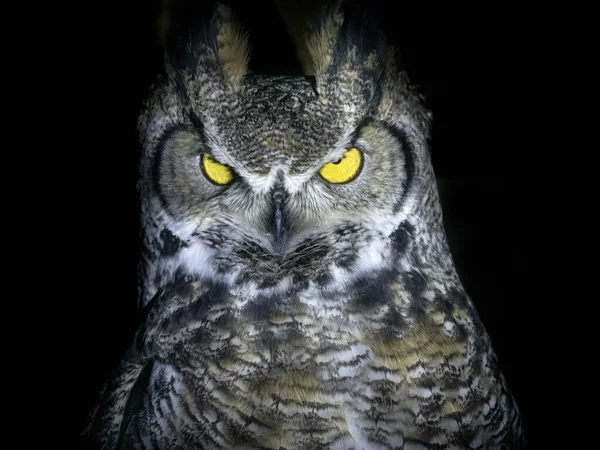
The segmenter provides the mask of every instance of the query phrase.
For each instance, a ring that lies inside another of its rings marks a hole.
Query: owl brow
[[[200,137],[204,143],[206,140],[205,132],[205,128],[203,123],[199,117],[192,111],[189,114],[190,121],[195,130],[200,136]]]
[[[347,139],[348,145],[350,147],[355,147],[360,134],[361,130],[367,126],[373,124],[374,120],[371,115],[367,115],[363,117],[363,118],[355,128],[349,135]]]
[[[356,142],[362,129],[370,125],[374,122],[374,120],[371,115],[366,115],[359,123],[349,137],[349,141],[354,145]]]
[[[383,93],[380,81],[377,81],[375,85],[375,93],[374,91],[372,98],[371,96],[370,108],[369,108],[371,113],[375,113],[379,107],[381,103],[383,97]]]
[[[189,111],[189,118],[192,125],[194,131],[199,135],[199,139],[205,144],[203,151],[203,153],[207,154],[211,156],[216,159],[218,159],[213,152],[207,136],[206,129],[201,119],[197,115],[194,111]]]

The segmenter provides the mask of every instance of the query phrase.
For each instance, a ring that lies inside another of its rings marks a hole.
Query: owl
[[[84,434],[99,449],[329,449],[334,450],[521,449],[525,442],[519,411],[499,366],[491,341],[457,274],[446,240],[438,194],[428,148],[430,114],[396,61],[394,51],[371,21],[352,13],[339,2],[318,9],[304,43],[311,71],[298,76],[263,75],[249,71],[250,44],[229,6],[218,3],[203,20],[178,29],[166,52],[164,72],[153,86],[138,121],[141,150],[139,185],[143,244],[140,266],[140,309],[145,317],[130,347],[103,388]]]

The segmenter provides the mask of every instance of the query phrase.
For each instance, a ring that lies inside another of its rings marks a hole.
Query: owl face
[[[350,36],[343,37],[342,22],[323,24],[331,33],[315,33],[312,44],[317,72],[314,77],[277,77],[246,73],[238,67],[245,65],[245,47],[226,10],[221,9],[213,19],[214,36],[206,35],[176,48],[167,65],[167,77],[157,85],[140,120],[140,132],[145,151],[142,167],[149,181],[142,189],[145,218],[153,218],[146,225],[146,243],[161,253],[160,263],[150,264],[154,279],[168,278],[177,269],[234,285],[251,284],[253,289],[285,289],[315,280],[323,288],[340,289],[354,276],[390,264],[391,236],[405,216],[419,171],[419,161],[426,160],[427,117],[417,98],[396,71],[382,43],[358,50]]]

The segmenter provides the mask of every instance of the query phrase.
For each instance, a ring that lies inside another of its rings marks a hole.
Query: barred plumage
[[[304,77],[269,77],[246,73],[248,42],[235,24],[230,10],[221,5],[203,26],[176,42],[167,58],[166,75],[154,87],[138,124],[143,148],[140,190],[143,210],[144,244],[140,297],[146,316],[129,351],[102,393],[87,433],[101,448],[180,449],[520,449],[524,443],[518,409],[500,371],[490,340],[456,273],[445,238],[436,184],[427,148],[430,118],[379,34],[372,40],[356,38],[366,31],[345,16],[340,5],[325,11],[314,23],[308,45],[315,71],[315,83]],[[355,180],[337,186],[320,177],[319,168],[331,162],[337,165],[348,148],[359,148],[364,161]],[[236,175],[227,187],[211,183],[201,166],[203,152],[229,167]]]

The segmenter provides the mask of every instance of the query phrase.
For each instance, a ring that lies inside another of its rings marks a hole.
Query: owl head
[[[324,290],[336,291],[373,274],[403,265],[437,266],[453,271],[442,226],[437,190],[428,151],[429,115],[418,95],[396,63],[394,53],[372,22],[346,14],[341,2],[321,9],[309,24],[304,44],[310,59],[310,76],[269,76],[248,71],[250,43],[228,7],[221,4],[192,27],[180,27],[169,42],[164,72],[152,89],[138,122],[142,150],[140,186],[144,240],[142,303],[148,302],[158,288],[178,274],[220,283],[248,298],[263,292],[284,292],[314,283]]]

